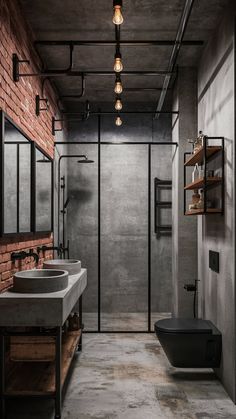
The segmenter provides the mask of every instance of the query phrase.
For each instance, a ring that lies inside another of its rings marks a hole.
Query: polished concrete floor
[[[83,352],[75,357],[71,375],[63,405],[63,414],[62,419],[167,419],[236,419],[236,407],[227,395],[221,384],[216,378],[212,370],[179,370],[170,366],[154,334],[84,334]],[[12,419],[53,419],[53,403],[45,401],[28,402],[16,401],[10,405],[11,414],[7,418]]]
[[[101,323],[101,331],[144,331],[144,332],[148,331],[148,312],[116,313],[107,313],[101,311],[100,321]],[[85,331],[98,331],[98,313],[84,312],[83,315],[83,322],[85,325]],[[161,319],[171,317],[171,313],[155,312],[151,312],[151,321],[152,329],[155,322]]]

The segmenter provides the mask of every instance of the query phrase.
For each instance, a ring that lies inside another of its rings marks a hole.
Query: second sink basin
[[[40,293],[48,293],[60,291],[68,287],[68,272],[63,270],[55,269],[56,270],[48,269],[35,269],[31,270],[22,271],[15,273],[13,279],[13,286],[11,289],[12,292],[23,293],[33,293],[31,294]]]
[[[43,263],[43,267],[46,269],[61,269],[66,271],[70,274],[68,275],[74,275],[80,273],[81,269],[81,263],[79,260],[73,259],[52,259],[54,260],[49,260]]]

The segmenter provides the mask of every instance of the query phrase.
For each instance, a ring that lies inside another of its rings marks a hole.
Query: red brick
[[[12,53],[15,52],[22,58],[30,59],[31,65],[22,65],[22,71],[36,72],[39,61],[33,47],[33,35],[26,23],[16,0],[2,0],[2,24],[0,28],[0,85],[1,89],[0,100],[0,106],[22,129],[26,134],[52,156],[54,148],[54,138],[51,132],[51,119],[58,110],[56,106],[56,97],[53,89],[48,82],[45,87],[46,95],[49,99],[50,103],[49,111],[44,113],[38,117],[35,114],[35,95],[41,91],[41,80],[36,78],[22,78],[18,83],[14,83],[12,79]],[[0,243],[0,275],[2,281],[0,291],[3,286],[11,286],[11,275],[19,269],[27,269],[35,267],[36,265],[32,258],[28,258],[24,261],[16,261],[13,265],[11,262],[11,253],[20,250],[36,249],[38,245],[46,244],[48,245],[52,244],[52,236],[51,234],[44,237],[36,238],[21,236],[17,238],[1,238]],[[44,259],[42,254],[39,265],[41,268]],[[47,253],[47,258],[51,258],[53,253]]]

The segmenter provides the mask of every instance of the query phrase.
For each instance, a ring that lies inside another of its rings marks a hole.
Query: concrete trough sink
[[[68,272],[63,270],[55,269],[42,269],[38,270],[34,269],[35,270],[31,270],[21,271],[14,274],[13,281],[13,286],[11,289],[12,292],[19,293],[37,294],[44,293],[48,293],[57,292],[66,289],[68,285]]]
[[[61,270],[61,269],[66,271],[70,274],[68,275],[75,275],[80,273],[81,269],[81,263],[79,260],[73,259],[52,259],[54,260],[49,260],[43,263],[43,267],[46,269],[57,269]]]

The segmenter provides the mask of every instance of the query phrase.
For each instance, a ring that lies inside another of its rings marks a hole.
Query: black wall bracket
[[[47,111],[49,109],[49,105],[48,100],[47,98],[40,98],[40,96],[38,95],[36,95],[35,100],[35,111],[37,116],[39,116],[41,111]],[[46,104],[44,105],[46,106],[41,106],[42,103]]]
[[[59,132],[63,130],[63,125],[64,119],[57,119],[54,117],[52,117],[52,135],[55,136],[55,133],[58,132]],[[58,122],[62,123],[60,124],[60,128],[57,128],[58,125],[57,124]]]
[[[18,55],[15,53],[14,52],[12,57],[13,67],[13,72],[12,77],[13,75],[13,81],[17,83],[22,75],[20,72],[20,64],[26,63],[28,64],[31,62],[28,60],[23,60],[19,59]]]

